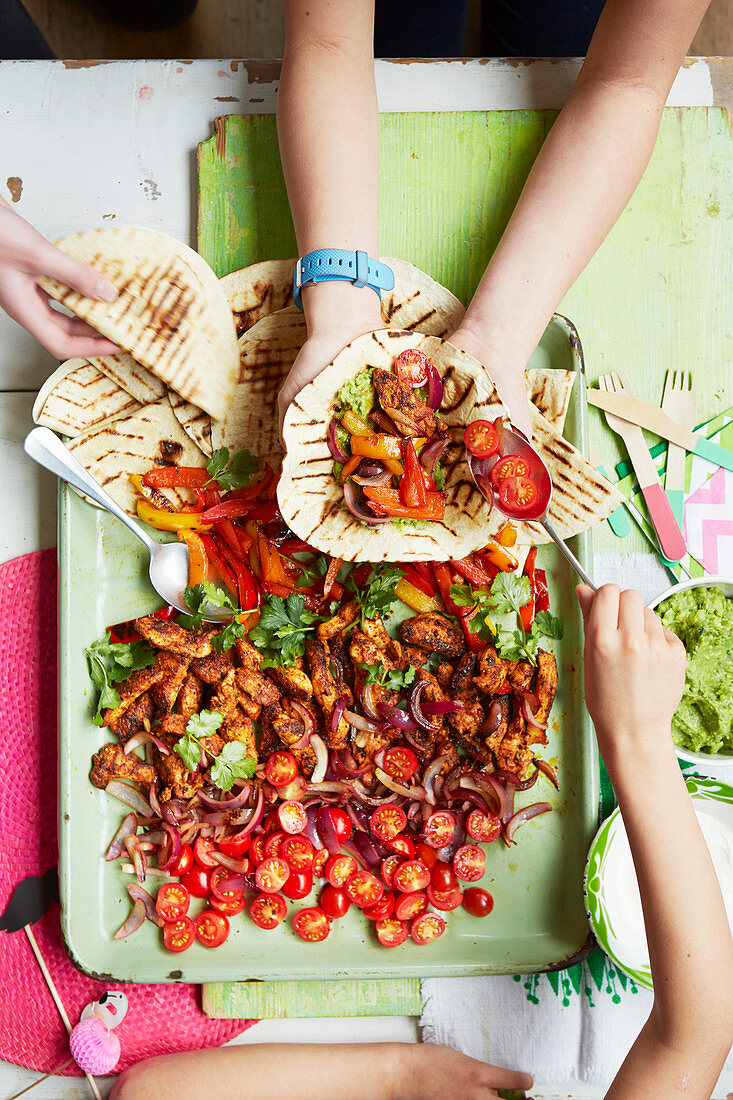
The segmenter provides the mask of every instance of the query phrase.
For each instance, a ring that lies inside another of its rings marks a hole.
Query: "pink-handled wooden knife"
[[[687,552],[686,544],[661,483],[640,428],[610,413],[605,411],[607,423],[624,441],[642,493],[659,540],[660,547],[666,559],[673,563],[681,560]],[[623,393],[633,398],[633,391],[626,377],[620,371],[599,378],[600,388],[606,392]]]

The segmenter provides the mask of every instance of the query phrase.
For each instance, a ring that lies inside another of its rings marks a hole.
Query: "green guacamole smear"
[[[349,407],[359,416],[363,419],[369,414],[376,401],[376,394],[372,382],[372,374],[373,368],[367,368],[359,373],[343,385],[338,392],[338,401],[344,407]]]
[[[681,748],[696,752],[733,752],[733,600],[727,599],[721,587],[699,587],[682,590],[665,600],[656,610],[664,625],[678,636],[686,647],[688,665],[682,699],[672,721],[673,741]]]

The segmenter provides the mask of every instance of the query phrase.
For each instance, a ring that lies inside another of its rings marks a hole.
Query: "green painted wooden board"
[[[321,982],[317,981],[210,983],[203,986],[202,1007],[205,1014],[214,1018],[287,1018],[420,1015],[422,1011],[420,979],[392,979]]]

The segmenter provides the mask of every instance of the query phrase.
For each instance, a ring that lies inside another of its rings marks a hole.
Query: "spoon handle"
[[[540,523],[556,544],[563,555],[586,585],[588,585],[594,592],[597,591],[597,586],[590,576],[584,569],[578,560],[557,533],[551,523],[546,519],[541,519]]]
[[[24,443],[24,450],[32,459],[58,477],[82,492],[118,518],[123,523],[145,544],[151,553],[157,544],[103,489],[88,471],[84,469],[68,450],[56,434],[46,427],[36,427],[27,436]]]

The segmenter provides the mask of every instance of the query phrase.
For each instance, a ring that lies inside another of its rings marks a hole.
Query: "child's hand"
[[[525,1073],[500,1068],[478,1061],[450,1048],[430,1043],[412,1045],[406,1049],[406,1077],[403,1085],[394,1090],[394,1100],[496,1100],[499,1094],[497,1090],[525,1090],[531,1088],[533,1081],[532,1077]]]
[[[687,661],[684,646],[678,638],[663,626],[655,612],[645,607],[638,592],[632,590],[620,591],[616,585],[606,585],[594,594],[588,586],[579,585],[577,591],[584,621],[586,639],[584,655],[586,704],[594,723],[603,757],[625,757],[636,755],[648,748],[654,753],[672,747],[670,732],[671,719],[682,695]]]
[[[54,355],[60,359],[111,354],[120,351],[118,347],[79,319],[70,317],[51,307],[49,297],[36,285],[40,276],[50,276],[88,297],[112,302],[118,297],[116,288],[92,268],[66,255],[39,234],[29,223],[4,204],[0,206],[0,306]]]
[[[500,398],[508,413],[512,424],[523,432],[531,441],[532,433],[530,417],[529,400],[526,389],[525,372],[522,366],[519,370],[511,364],[489,356],[482,343],[469,328],[460,327],[448,338],[450,343],[472,355],[483,364],[496,387]]]

